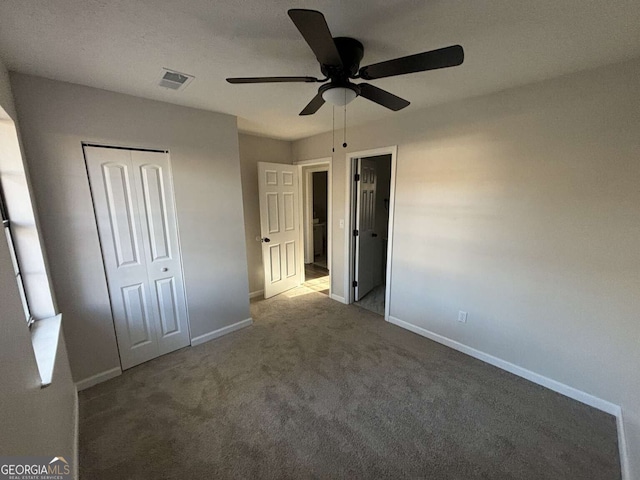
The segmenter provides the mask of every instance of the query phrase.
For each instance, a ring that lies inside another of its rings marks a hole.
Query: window
[[[10,251],[11,258],[18,287],[20,294],[26,320],[29,327],[33,322],[33,317],[31,316],[27,298],[26,297],[25,290],[19,263],[16,252],[13,238],[11,222],[9,218],[4,195],[1,183],[0,184],[0,214],[2,221],[4,231]]]

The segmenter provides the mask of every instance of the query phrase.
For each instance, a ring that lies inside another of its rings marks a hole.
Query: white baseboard
[[[115,367],[115,368],[108,370],[87,378],[80,381],[75,384],[78,391],[81,391],[103,382],[118,376],[122,374],[122,371],[120,367]]]
[[[618,440],[623,480],[631,480],[627,448],[622,419],[622,411],[620,406],[539,374],[463,344],[459,342],[404,321],[390,315],[388,321],[400,327],[475,358],[516,375],[580,402],[612,415],[616,417],[618,434]]]
[[[330,298],[344,304],[348,304],[347,303],[344,297],[336,295],[337,294],[331,294]]]
[[[617,405],[554,380],[478,350],[451,339],[401,320],[390,315],[389,322],[437,342],[502,369],[578,401],[615,416],[621,408]]]
[[[249,294],[249,298],[252,299],[259,297],[262,297],[264,294],[264,290],[256,290],[258,291],[250,292]]]
[[[227,334],[240,329],[250,326],[253,322],[252,317],[244,320],[237,322],[233,324],[194,338],[191,341],[191,346],[196,346]]]

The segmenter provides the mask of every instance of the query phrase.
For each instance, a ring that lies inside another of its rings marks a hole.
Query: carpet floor
[[[169,354],[127,371],[123,375],[80,393],[80,476],[81,480],[156,479],[327,479],[331,478],[372,479],[426,478],[431,479],[593,479],[604,480],[620,478],[615,418],[385,322],[380,316],[355,306],[346,306],[304,287],[251,305],[254,325],[210,342]]]

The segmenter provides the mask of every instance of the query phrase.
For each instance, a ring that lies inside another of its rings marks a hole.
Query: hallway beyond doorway
[[[356,306],[357,305],[379,315],[384,316],[385,308],[385,298],[386,288],[385,283],[377,286],[363,297],[361,300],[354,302]]]
[[[329,295],[330,281],[329,270],[315,264],[305,264],[305,281],[304,286],[322,294]]]

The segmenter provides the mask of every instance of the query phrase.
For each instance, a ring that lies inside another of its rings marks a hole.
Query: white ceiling
[[[334,36],[352,36],[365,44],[363,65],[459,43],[465,48],[465,62],[461,67],[378,80],[371,82],[413,102],[405,111],[486,93],[640,56],[640,0],[420,0],[340,0],[336,1],[234,0],[4,0],[0,1],[0,56],[11,70],[239,116],[238,124],[241,131],[294,140],[332,129],[331,107],[325,105],[315,116],[299,117],[298,113],[316,93],[317,84],[230,85],[223,80],[228,76],[299,75],[321,76],[317,61],[286,13],[289,8],[312,8],[323,12]],[[400,114],[358,98],[348,108],[348,123],[355,124]],[[181,93],[155,86],[162,66],[195,75],[195,80]]]

